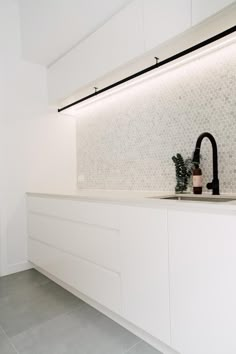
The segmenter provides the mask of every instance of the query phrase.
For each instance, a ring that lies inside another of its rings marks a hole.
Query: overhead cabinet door
[[[213,15],[224,8],[231,4],[235,2],[236,1],[228,0],[207,0],[209,1],[201,0],[192,0],[192,24],[194,25]]]
[[[92,93],[94,86],[99,85],[99,79],[108,74],[112,76],[112,71],[127,63],[144,53],[144,47],[142,9],[140,5],[140,0],[132,1],[132,2],[114,16],[96,31],[89,36],[49,68],[48,72],[49,88],[49,98],[51,102],[61,99],[70,95],[77,91],[86,87],[87,94]],[[88,84],[90,87],[90,92],[88,89]]]
[[[190,28],[191,24],[191,0],[167,0],[163,1],[153,0],[149,0],[147,1],[143,0],[144,22],[144,34],[145,38],[146,50],[149,50],[172,38]]]

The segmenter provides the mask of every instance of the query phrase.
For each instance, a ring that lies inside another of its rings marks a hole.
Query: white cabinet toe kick
[[[38,196],[34,194],[27,197],[28,213],[28,236],[29,260],[38,268],[76,294],[81,294],[82,298],[151,344],[164,353],[199,354],[236,354],[236,345],[234,320],[236,316],[236,288],[234,284],[236,264],[236,219],[234,214],[224,215],[195,211],[169,209],[164,207],[151,207],[129,206],[124,204],[82,200],[49,196]]]

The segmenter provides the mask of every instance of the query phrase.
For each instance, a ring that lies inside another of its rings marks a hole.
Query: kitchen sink
[[[211,202],[226,202],[235,201],[236,199],[224,197],[214,196],[210,197],[210,196],[205,197],[203,196],[188,196],[178,195],[180,196],[176,196],[160,197],[162,198],[158,197],[159,198],[160,199],[171,200],[190,201]],[[154,197],[152,198],[157,198],[157,197]]]

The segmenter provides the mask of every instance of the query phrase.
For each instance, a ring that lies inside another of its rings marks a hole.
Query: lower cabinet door
[[[236,354],[235,322],[236,316],[236,215],[222,215],[198,212],[170,211],[169,216],[170,248],[170,286],[171,330],[172,346],[182,354]]]
[[[120,298],[120,275],[83,259],[35,240],[29,239],[29,260],[33,263],[75,289],[116,313],[120,314],[121,305]]]
[[[126,319],[145,331],[169,345],[170,342],[170,325],[169,302],[168,259],[167,211],[164,209],[154,209],[139,207],[122,207],[121,224],[121,277],[122,299],[122,314]]]

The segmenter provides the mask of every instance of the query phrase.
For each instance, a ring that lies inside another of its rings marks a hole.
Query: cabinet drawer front
[[[119,231],[117,230],[82,223],[34,213],[28,213],[28,231],[29,237],[47,244],[94,263],[116,272],[120,272],[120,242]]]
[[[119,229],[120,221],[119,215],[120,207],[117,205],[108,204],[104,203],[99,203],[84,201],[80,201],[76,199],[62,199],[56,198],[28,196],[27,200],[28,204],[28,210],[34,212],[38,213],[65,218],[70,220],[82,222],[95,225],[102,226],[109,228]]]
[[[34,240],[29,239],[29,260],[33,263],[41,268],[77,290],[111,310],[117,313],[120,313],[120,279],[119,275],[110,271],[104,269],[91,263]]]

